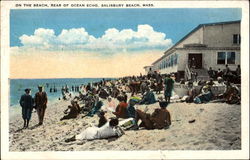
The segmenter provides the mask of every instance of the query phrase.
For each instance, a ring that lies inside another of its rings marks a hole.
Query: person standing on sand
[[[169,74],[168,74],[164,82],[165,86],[165,87],[164,93],[165,99],[169,104],[170,102],[170,97],[172,96],[172,92],[174,85],[174,81],[170,76]]]
[[[48,101],[46,92],[43,91],[43,87],[42,86],[38,86],[39,93],[38,91],[35,95],[34,101],[35,99],[35,104],[37,112],[38,113],[39,125],[42,125],[43,123],[44,116],[47,105],[47,101]]]
[[[22,117],[24,121],[24,122],[23,128],[28,128],[30,119],[31,117],[32,112],[33,108],[34,101],[31,95],[30,96],[31,92],[30,89],[25,89],[25,94],[22,95],[19,102],[22,108]]]

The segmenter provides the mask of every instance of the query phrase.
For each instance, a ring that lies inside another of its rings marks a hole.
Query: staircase
[[[190,70],[198,73],[197,79],[198,81],[201,80],[208,81],[210,79],[208,73],[206,69],[192,69]]]

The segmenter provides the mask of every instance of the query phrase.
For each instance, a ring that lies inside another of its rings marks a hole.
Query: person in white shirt
[[[113,118],[103,126],[99,128],[97,127],[90,127],[85,130],[79,134],[74,136],[70,138],[65,140],[65,142],[69,142],[79,140],[89,140],[100,139],[104,139],[112,137],[119,137],[124,134],[124,132],[118,125],[119,122],[117,118]]]

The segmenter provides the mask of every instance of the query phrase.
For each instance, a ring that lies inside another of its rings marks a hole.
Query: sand
[[[48,105],[45,115],[44,125],[36,127],[38,121],[37,114],[33,113],[29,128],[22,130],[23,122],[21,114],[10,120],[9,127],[9,150],[12,151],[98,151],[117,150],[121,151],[136,150],[241,150],[241,105],[231,105],[224,103],[191,104],[185,103],[171,103],[168,107],[172,117],[172,124],[169,129],[155,130],[148,130],[142,129],[134,131],[125,131],[125,135],[119,138],[115,138],[89,141],[78,141],[67,143],[64,142],[65,139],[77,134],[84,130],[85,128],[98,124],[98,118],[96,115],[93,117],[86,117],[82,118],[82,114],[76,119],[60,121],[59,119],[63,116],[63,112],[71,102],[69,101],[58,101],[57,103]],[[148,113],[152,113],[155,108],[159,107],[158,103],[148,105]],[[146,105],[139,105],[137,108],[144,109]],[[112,117],[112,113],[107,113],[105,117]]]

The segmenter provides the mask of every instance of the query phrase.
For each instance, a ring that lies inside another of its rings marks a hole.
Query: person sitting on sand
[[[226,103],[231,104],[240,104],[240,100],[241,101],[239,88],[237,86],[233,85],[229,82],[227,82],[229,81],[225,82],[226,86],[226,88],[222,96],[225,100]]]
[[[65,140],[65,142],[69,142],[79,140],[88,140],[101,139],[105,139],[113,137],[119,137],[123,135],[124,133],[124,132],[118,125],[119,122],[117,118],[112,118],[110,121],[103,126],[99,128],[97,127],[90,127],[88,128],[78,135],[76,135],[70,138]]]
[[[124,102],[124,100],[125,99],[121,98],[119,99],[119,103],[117,107],[116,106],[116,111],[112,113],[115,115],[116,115],[117,118],[128,118],[127,109],[128,104]]]
[[[210,101],[211,99],[212,101],[213,95],[212,93],[209,85],[206,85],[202,87],[201,92],[201,93],[194,98],[194,103],[198,103],[198,104],[202,103],[206,103]]]
[[[107,99],[107,98],[109,95],[105,89],[101,88],[99,92],[99,96],[100,98]]]
[[[214,83],[212,78],[210,78],[210,81],[207,81],[206,84],[210,86],[208,87],[212,87],[215,83]]]
[[[98,126],[99,128],[106,124],[107,120],[105,116],[105,112],[104,111],[100,111],[98,115],[99,117],[99,121]]]
[[[192,103],[193,101],[193,100],[197,94],[195,88],[193,87],[193,83],[194,82],[190,81],[188,83],[188,90],[186,100],[185,98],[186,103]]]
[[[114,112],[116,108],[116,105],[114,101],[111,97],[108,97],[107,105],[102,106],[102,110],[105,111],[110,111]]]
[[[153,92],[154,91],[150,91],[149,87],[146,92],[143,96],[142,99],[139,104],[152,104],[156,102],[155,96]]]
[[[103,103],[99,98],[97,95],[95,98],[95,102],[94,106],[91,111],[86,115],[89,116],[93,117],[94,115],[95,114],[100,110],[103,105]]]
[[[147,129],[159,129],[168,128],[171,124],[171,117],[169,112],[166,108],[169,103],[165,101],[161,101],[160,103],[159,101],[160,108],[155,109],[155,110],[151,115],[142,111],[138,109],[136,110],[136,114],[135,121],[138,128],[140,127],[144,127]],[[140,119],[142,122],[138,127],[138,124],[137,124]]]
[[[78,103],[77,102],[77,101],[72,100],[71,103],[72,104],[68,106],[68,108],[63,112],[66,114],[68,115],[66,115],[60,119],[61,121],[66,119],[70,119],[77,118],[78,114],[79,116],[80,111],[80,107]],[[70,110],[69,112],[67,111]]]
[[[128,118],[135,118],[136,114],[136,111],[134,105],[135,107],[135,104],[139,103],[141,99],[136,97],[131,97],[128,104],[127,110]]]
[[[34,101],[31,95],[29,94],[31,93],[30,89],[25,89],[25,94],[22,95],[19,102],[22,108],[22,117],[24,121],[24,122],[23,128],[28,128],[30,119],[31,119],[31,116],[33,108]]]

